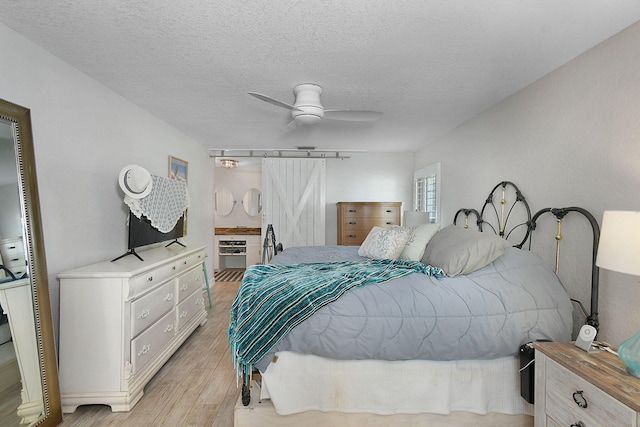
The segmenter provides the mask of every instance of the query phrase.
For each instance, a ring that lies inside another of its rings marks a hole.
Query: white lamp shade
[[[596,261],[596,265],[602,268],[619,272],[640,276],[640,212],[622,211],[605,211],[604,213]]]

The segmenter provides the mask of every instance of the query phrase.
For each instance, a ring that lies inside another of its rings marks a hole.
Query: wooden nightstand
[[[626,368],[616,356],[605,351],[594,353],[588,353],[578,348],[572,343],[541,342],[535,344],[535,427],[553,426],[606,427],[619,426],[640,427],[640,380],[628,374]]]

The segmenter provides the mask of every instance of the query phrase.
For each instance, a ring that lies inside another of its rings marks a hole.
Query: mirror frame
[[[31,425],[46,427],[59,425],[62,421],[62,414],[53,326],[48,285],[48,280],[39,199],[30,113],[30,109],[0,99],[0,117],[13,123],[15,127],[16,153],[19,176],[20,191],[24,220],[25,249],[28,262],[32,289],[38,347],[44,404],[44,417]]]

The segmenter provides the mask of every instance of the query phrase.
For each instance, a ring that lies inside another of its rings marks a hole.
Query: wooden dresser
[[[203,295],[205,247],[183,248],[176,247],[158,248],[138,252],[144,262],[130,255],[115,262],[107,261],[60,273],[60,312],[59,375],[63,412],[74,412],[77,406],[87,404],[103,404],[111,406],[112,411],[129,411],[143,395],[144,387],[195,329],[207,321]]]
[[[581,427],[602,426],[617,426],[640,427],[640,380],[628,374],[625,367],[618,357],[605,351],[590,353],[578,348],[572,343],[544,342],[546,343],[534,343],[535,353],[535,427],[577,426]]]
[[[361,245],[364,240],[370,231],[375,226],[382,226],[401,225],[402,206],[402,202],[337,202],[337,244],[354,246]]]

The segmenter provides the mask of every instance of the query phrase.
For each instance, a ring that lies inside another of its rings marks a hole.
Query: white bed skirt
[[[353,361],[337,361],[310,355],[301,355],[290,352],[280,352],[262,375],[261,399],[270,399],[277,413],[283,415],[312,411],[352,413],[367,413],[384,415],[429,413],[436,414],[449,414],[453,412],[468,412],[478,414],[492,413],[533,415],[533,407],[520,396],[519,360],[516,356],[492,360],[470,361],[421,361],[417,360],[396,362],[367,360]]]

